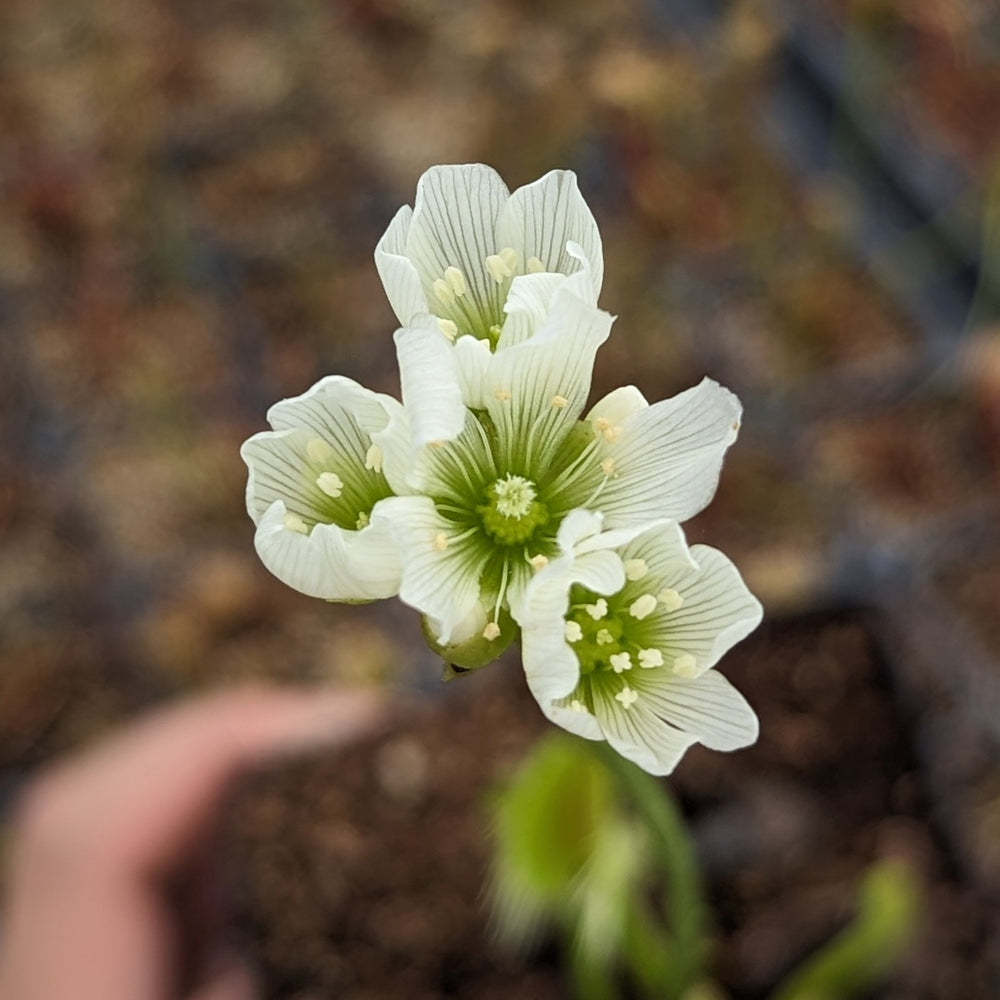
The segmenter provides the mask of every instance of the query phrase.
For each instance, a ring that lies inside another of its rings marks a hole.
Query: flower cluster
[[[396,595],[423,614],[425,638],[454,667],[473,670],[495,660],[519,633],[528,685],[548,719],[589,739],[602,739],[652,774],[669,773],[692,742],[728,751],[756,739],[756,717],[743,698],[712,668],[724,652],[758,625],[762,611],[731,563],[714,548],[687,545],[679,524],[706,506],[715,491],[725,451],[738,433],[741,407],[732,394],[709,379],[673,398],[650,404],[634,386],[617,389],[586,410],[596,352],[609,335],[614,318],[596,306],[604,272],[600,234],[571,171],[554,171],[511,194],[493,169],[480,165],[432,167],[419,181],[414,208],[402,207],[375,249],[375,263],[401,327],[395,334],[403,403],[340,376],[326,377],[302,396],[275,404],[267,414],[272,430],[253,435],[241,449],[248,468],[247,508],[256,525],[255,547],[267,568],[288,585],[312,596],[335,601],[364,601]]]

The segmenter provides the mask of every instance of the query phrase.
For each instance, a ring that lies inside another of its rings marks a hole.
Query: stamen
[[[488,272],[498,284],[502,284],[505,280],[513,275],[513,270],[500,254],[491,254],[485,260],[485,267]]]
[[[631,581],[638,581],[647,575],[648,571],[648,567],[645,561],[640,558],[633,558],[624,561],[624,566],[626,578]]]
[[[432,285],[432,289],[436,297],[443,306],[452,306],[455,301],[455,294],[453,290],[444,279],[436,279]]]
[[[679,676],[687,678],[692,678],[696,676],[697,672],[697,666],[695,658],[691,655],[686,653],[675,658],[673,665],[673,672]]]
[[[570,702],[569,707],[573,712],[581,712],[586,713],[587,709],[583,703],[577,699],[574,699]]]
[[[584,609],[591,618],[596,621],[600,620],[606,616],[608,607],[605,598],[599,598],[594,604],[585,605]]]
[[[605,476],[610,477],[614,474],[615,466],[615,460],[609,456],[601,462],[601,469]]]
[[[662,653],[658,649],[651,648],[647,649],[640,649],[638,655],[640,667],[647,669],[655,668],[662,666],[664,662]]]
[[[529,563],[537,572],[547,566],[549,561],[547,557],[543,554],[539,553],[529,559]]]
[[[631,655],[626,651],[610,655],[609,661],[615,673],[619,674],[632,668]]]
[[[593,430],[598,433],[604,433],[611,425],[607,418],[599,417],[592,421]]]
[[[592,421],[592,425],[595,432],[602,435],[607,442],[613,442],[617,440],[621,433],[621,427],[614,425],[607,419],[603,417],[598,417]]]
[[[485,639],[489,641],[493,641],[499,637],[501,633],[501,630],[497,622],[491,620],[485,627],[482,634]]]
[[[382,450],[379,446],[373,444],[367,449],[365,460],[365,468],[373,471],[378,474],[381,473],[384,454]]]
[[[444,270],[444,279],[456,297],[463,296],[466,292],[466,284],[463,272],[457,266],[450,266]]]
[[[362,530],[370,524],[370,515],[362,510],[358,515],[356,522],[356,530]]]
[[[529,273],[541,273],[545,271],[545,266],[541,260],[536,256],[531,256],[526,263],[526,268]]]
[[[499,256],[508,267],[513,272],[516,267],[517,259],[516,251],[511,247],[505,247],[499,251]]]
[[[605,628],[601,628],[596,635],[596,643],[599,645],[606,645],[614,642],[614,638],[609,630]]]
[[[507,401],[511,399],[511,393],[509,390],[497,388],[493,393],[495,399],[502,402]]]
[[[306,449],[307,455],[311,461],[317,464],[324,464],[333,453],[333,448],[324,440],[318,437],[310,440],[307,444]]]
[[[439,552],[443,552],[448,548],[449,540],[444,531],[436,533],[432,543],[434,549]]]
[[[620,692],[615,695],[615,699],[619,701],[625,709],[629,709],[634,704],[638,701],[638,694],[626,685]]]
[[[578,622],[571,620],[565,622],[565,637],[568,642],[573,643],[579,642],[583,637],[582,628]]]
[[[684,603],[684,599],[675,589],[669,588],[664,588],[657,596],[657,600],[662,604],[668,612],[673,612],[680,609]]]
[[[554,409],[563,409],[568,405],[568,401],[567,397],[557,394],[552,397],[550,401],[550,407]]]
[[[336,473],[327,471],[322,473],[317,477],[316,484],[323,493],[332,498],[337,498],[341,496],[344,484],[340,478]]]
[[[643,594],[632,603],[629,608],[629,614],[638,620],[642,620],[650,614],[656,608],[657,600],[655,596],[651,594]]]
[[[450,341],[455,342],[459,332],[457,325],[452,320],[443,318],[438,318],[437,322],[440,330]]]
[[[304,535],[308,535],[309,531],[304,521],[299,517],[292,513],[286,513],[283,522],[284,528],[289,531],[295,532]]]

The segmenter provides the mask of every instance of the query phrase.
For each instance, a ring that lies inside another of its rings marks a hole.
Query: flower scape
[[[419,180],[414,207],[401,207],[374,251],[376,265],[400,327],[395,334],[402,403],[339,375],[324,378],[303,395],[276,403],[266,415],[271,429],[251,436],[240,450],[249,470],[246,505],[256,526],[255,547],[265,566],[287,585],[319,599],[358,602],[397,596],[422,614],[425,639],[447,662],[446,675],[486,666],[520,636],[526,681],[544,714],[554,723],[587,739],[602,740],[651,774],[668,774],[695,741],[722,751],[750,745],[757,737],[757,717],[739,693],[713,668],[724,653],[758,625],[762,610],[731,562],[714,548],[687,545],[680,524],[706,506],[714,494],[725,452],[737,436],[742,408],[734,395],[708,378],[675,397],[650,404],[634,386],[619,388],[587,408],[596,353],[609,334],[614,318],[596,306],[604,272],[600,233],[571,172],[557,170],[511,193],[494,170],[479,164],[430,168]]]

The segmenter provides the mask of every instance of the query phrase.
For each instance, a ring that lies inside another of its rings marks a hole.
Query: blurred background
[[[308,600],[272,580],[254,558],[238,445],[263,426],[266,407],[334,372],[397,395],[392,316],[371,260],[376,241],[427,165],[478,160],[496,166],[512,189],[555,167],[573,168],[605,238],[604,307],[620,317],[596,367],[595,395],[630,381],[657,400],[710,375],[740,394],[747,413],[713,505],[688,526],[688,538],[724,549],[766,605],[766,624],[721,664],[762,718],[759,746],[731,757],[692,751],[671,781],[689,818],[713,899],[718,977],[732,997],[762,998],[785,971],[848,918],[859,875],[877,857],[902,856],[924,880],[929,922],[880,997],[1000,996],[1000,171],[1000,8],[986,0],[532,0],[7,0],[0,8],[0,795],[6,804],[34,768],[166,697],[253,678],[377,684],[424,694],[411,722],[366,754],[273,774],[239,802],[230,851],[240,927],[274,997],[566,996],[552,952],[519,963],[493,953],[477,896],[486,865],[480,799],[544,730],[513,658],[441,691],[440,666],[420,642],[417,617],[396,602],[351,609]]]

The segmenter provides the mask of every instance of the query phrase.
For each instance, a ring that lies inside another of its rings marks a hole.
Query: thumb
[[[231,958],[211,975],[209,979],[190,995],[186,1000],[258,1000],[260,995],[256,985],[255,978],[246,964],[241,959]]]

